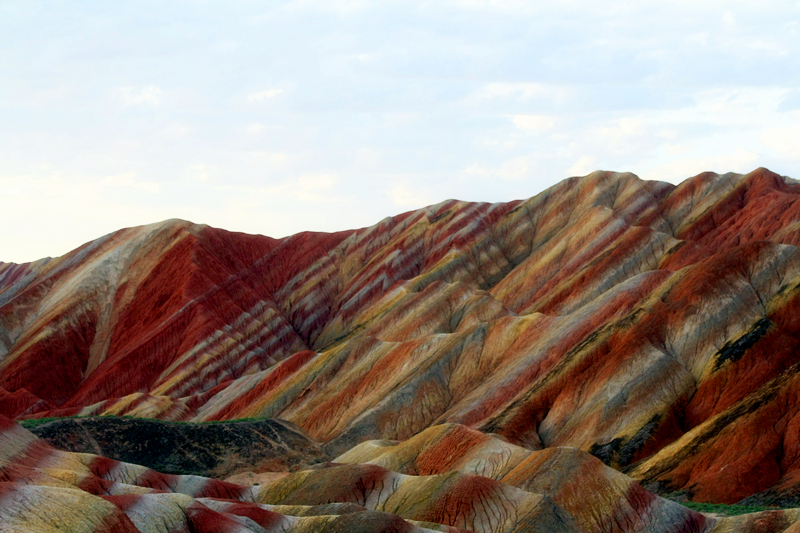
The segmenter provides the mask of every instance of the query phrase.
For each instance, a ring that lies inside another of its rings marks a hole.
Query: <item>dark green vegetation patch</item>
[[[629,466],[633,461],[636,452],[644,446],[657,429],[661,420],[661,415],[657,414],[650,419],[635,435],[626,441],[618,437],[605,444],[594,443],[588,452],[593,455],[609,466],[616,468]]]
[[[690,502],[685,501],[679,503],[697,512],[718,514],[726,516],[731,516],[773,510],[777,509],[775,507],[743,505],[733,504],[732,505],[708,503]]]
[[[772,323],[769,318],[762,318],[756,322],[750,330],[739,338],[734,341],[727,342],[720,351],[716,354],[716,358],[714,370],[718,370],[725,363],[729,361],[734,362],[740,359],[748,349],[749,349],[759,340],[766,335]]]
[[[287,471],[329,460],[316,442],[312,441],[302,430],[287,422],[269,419],[234,421],[206,424],[165,422],[151,419],[112,417],[89,417],[85,418],[65,418],[49,420],[28,429],[55,447],[66,451],[96,454],[124,462],[142,465],[164,473],[197,475],[207,477],[222,478],[244,471]]]

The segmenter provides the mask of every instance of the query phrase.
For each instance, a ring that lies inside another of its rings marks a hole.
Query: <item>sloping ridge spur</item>
[[[284,420],[303,434],[287,446],[316,451],[320,464],[254,465],[253,476],[272,472],[258,488],[259,505],[304,505],[357,505],[366,521],[398,520],[396,528],[449,527],[486,531],[543,530],[586,531],[793,531],[797,516],[793,510],[773,510],[743,518],[698,515],[653,493],[692,502],[800,506],[800,249],[800,184],[762,168],[745,175],[702,173],[676,185],[645,181],[629,173],[598,172],[564,181],[528,200],[494,204],[449,201],[386,219],[372,227],[336,233],[305,233],[281,239],[234,233],[176,220],[117,231],[60,257],[22,265],[0,263],[0,412],[11,419],[112,415],[194,423],[247,418]],[[26,475],[8,474],[17,495]],[[206,513],[229,513],[204,502]],[[125,502],[114,507],[130,518]]]

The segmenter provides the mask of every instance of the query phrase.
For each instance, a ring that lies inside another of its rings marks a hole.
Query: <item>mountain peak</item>
[[[634,173],[601,171],[564,181],[527,200],[491,204],[450,200],[390,218],[364,229],[334,233],[305,233],[281,239],[230,232],[176,219],[123,230],[99,238],[62,257],[26,265],[0,264],[0,411],[12,417],[127,415],[182,421],[205,421],[274,416],[295,423],[334,457],[368,441],[406,441],[435,427],[465,427],[494,433],[512,446],[532,449],[574,447],[644,481],[710,501],[731,502],[769,491],[797,491],[794,423],[800,416],[797,402],[800,263],[800,186],[762,167],[748,174],[700,173],[677,186],[639,179]],[[771,438],[759,438],[768,426]]]

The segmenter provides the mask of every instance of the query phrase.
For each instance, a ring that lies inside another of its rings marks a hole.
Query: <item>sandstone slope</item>
[[[698,501],[730,502],[772,494],[795,506],[800,492],[800,424],[798,334],[800,327],[800,185],[761,168],[747,175],[704,173],[676,185],[642,181],[632,174],[599,172],[565,181],[528,200],[493,205],[450,201],[384,220],[373,227],[334,234],[301,234],[281,240],[231,233],[178,220],[124,230],[93,241],[63,257],[26,265],[0,264],[0,410],[11,417],[112,414],[199,421],[271,416],[295,423],[334,457],[369,439],[405,440],[446,422],[497,435],[526,450],[572,447],[590,453],[656,491],[681,493]]]
[[[800,511],[773,511],[727,518],[707,517],[645,491],[639,484],[580,450],[564,448],[530,451],[469,428],[452,424],[436,426],[405,442],[372,441],[363,443],[333,462],[286,474],[263,485],[242,485],[189,475],[167,475],[145,467],[90,454],[59,451],[6,418],[0,417],[0,531],[174,533],[217,532],[259,533],[270,532],[413,532],[438,531],[449,533],[563,532],[568,533],[635,532],[759,533],[793,531]]]

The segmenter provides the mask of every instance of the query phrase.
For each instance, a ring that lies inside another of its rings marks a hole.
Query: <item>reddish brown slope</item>
[[[577,449],[553,448],[535,453],[465,427],[452,425],[432,427],[405,443],[365,442],[336,460],[351,464],[330,464],[273,477],[262,485],[246,486],[196,476],[168,475],[140,466],[88,454],[76,454],[57,450],[0,415],[0,528],[11,531],[107,531],[185,533],[201,531],[262,532],[376,531],[478,533],[538,531],[588,533],[617,532],[722,532],[763,533],[785,531],[800,517],[796,510],[766,512],[731,518],[709,518],[652,494],[630,479]]]
[[[730,500],[778,487],[785,493],[800,483],[794,396],[798,338],[800,186],[761,168],[747,175],[702,173],[678,186],[640,181],[635,175],[599,172],[565,181],[527,201],[490,205],[450,201],[385,220],[370,228],[333,235],[307,234],[280,240],[233,234],[176,221],[118,232],[34,269],[14,274],[14,297],[0,307],[3,351],[0,379],[11,414],[121,414],[199,420],[275,415],[293,421],[337,454],[369,438],[405,439],[444,421],[492,431],[529,448],[572,446],[593,453],[611,465],[628,469],[668,490],[685,490],[701,499]],[[729,452],[692,443],[748,431],[758,443],[734,439]],[[664,459],[669,444],[680,445],[689,473]],[[720,494],[729,479],[743,480],[743,490]],[[763,464],[769,473],[755,482],[753,464]],[[722,460],[725,473],[707,467]],[[632,465],[650,457],[646,467]]]
[[[314,262],[347,235],[305,234],[281,241],[241,234],[233,234],[178,221],[169,221],[161,224],[124,230],[105,237],[48,264],[31,282],[0,310],[0,323],[8,336],[0,383],[12,392],[23,387],[50,404],[74,409],[104,399],[146,390],[171,376],[164,371],[178,372],[181,367],[169,368],[181,356],[185,367],[197,359],[198,345],[208,354],[212,345],[216,350],[215,367],[190,387],[207,387],[226,377],[230,379],[253,368],[263,368],[307,346],[303,339],[282,314],[272,295],[280,283]],[[257,337],[261,320],[272,318],[274,326]],[[232,347],[249,348],[249,352],[230,354]]]

